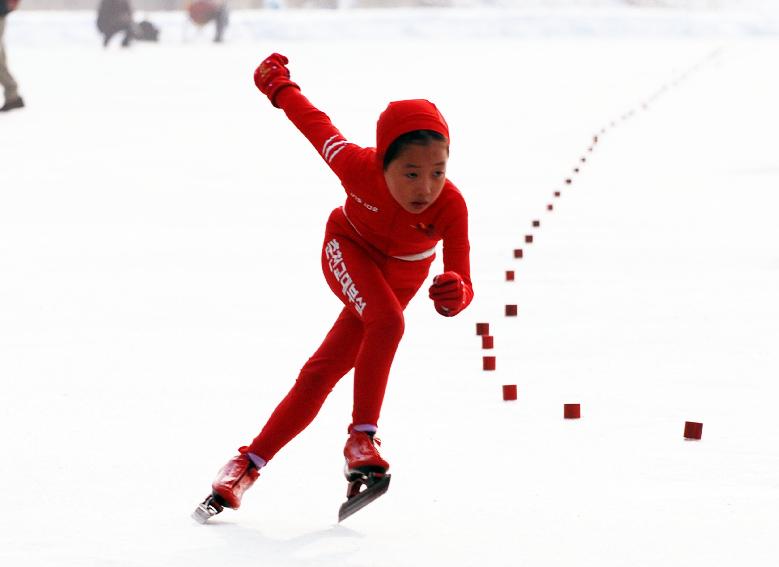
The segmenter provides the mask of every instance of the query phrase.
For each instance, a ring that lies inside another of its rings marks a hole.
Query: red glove
[[[275,101],[278,94],[281,90],[287,87],[292,87],[300,89],[298,85],[290,80],[290,73],[286,66],[288,59],[283,55],[277,53],[273,53],[260,64],[255,71],[254,76],[254,82],[258,89],[269,98],[271,102],[274,106],[278,107]]]
[[[463,310],[471,301],[473,293],[469,284],[457,273],[452,271],[448,271],[435,277],[432,285],[429,290],[429,297],[433,300],[436,311],[443,316],[451,317]]]

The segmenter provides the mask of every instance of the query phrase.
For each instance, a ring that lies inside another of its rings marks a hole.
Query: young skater
[[[404,331],[403,310],[427,277],[437,243],[443,239],[444,273],[435,277],[429,293],[437,313],[450,318],[467,307],[473,296],[470,278],[467,208],[462,195],[445,176],[449,150],[449,127],[435,105],[426,100],[393,101],[378,118],[376,148],[362,148],[348,141],[322,112],[313,106],[290,78],[285,55],[272,54],[259,65],[254,74],[255,85],[305,135],[340,180],[346,192],[346,203],[331,213],[326,226],[321,262],[327,284],[345,306],[322,344],[303,367],[292,389],[277,407],[258,436],[223,467],[212,485],[212,495],[203,503],[218,505],[210,511],[202,510],[200,522],[224,508],[239,508],[242,496],[277,452],[311,423],[336,383],[350,370],[354,368],[354,393],[353,414],[344,451],[347,480],[371,474],[384,475],[390,464],[378,453],[376,433],[391,364]]]

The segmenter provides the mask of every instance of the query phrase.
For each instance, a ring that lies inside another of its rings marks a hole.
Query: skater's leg
[[[315,417],[334,386],[353,367],[362,336],[362,322],[345,307],[320,347],[303,367],[292,389],[277,407],[261,432],[249,447],[249,452],[268,462],[285,445],[307,427]]]
[[[387,304],[382,307],[382,312],[366,320],[363,342],[355,360],[354,389],[354,402],[352,423],[377,426],[387,385],[391,365],[404,331],[404,320],[402,311],[396,301],[393,306],[394,296],[387,296]]]
[[[380,455],[373,435],[377,429],[377,421],[383,398],[383,393],[378,397],[379,392],[372,390],[370,382],[365,383],[357,379],[366,375],[358,371],[364,364],[370,365],[375,355],[370,355],[366,361],[360,361],[364,348],[367,353],[372,348],[367,338],[369,334],[366,330],[366,338],[363,342],[362,348],[355,365],[355,399],[353,423],[349,431],[349,437],[344,448],[346,463],[345,473],[348,480],[363,479],[370,475],[384,475],[389,467],[389,463]],[[384,281],[388,284],[401,312],[416,293],[427,276],[432,259],[423,263],[414,263],[388,258],[380,267]],[[392,363],[393,352],[389,354],[388,364]]]
[[[335,234],[329,234],[326,238],[323,254],[323,269],[327,281],[332,290],[363,323],[363,338],[355,362],[353,424],[377,425],[385,392],[391,364],[404,331],[404,321],[402,308],[376,262],[361,246],[348,238]]]
[[[354,366],[355,372],[353,424],[377,426],[391,363],[403,332],[403,309],[426,277],[429,264],[413,266],[400,265],[401,270],[388,266],[387,274],[382,274],[375,262],[362,248],[347,238],[327,236],[323,253],[323,269],[329,285],[346,306],[323,343],[302,369],[294,386],[273,413],[265,426],[249,447],[249,452],[268,461],[284,446],[310,424],[336,383]],[[399,288],[393,291],[384,280],[388,276]]]

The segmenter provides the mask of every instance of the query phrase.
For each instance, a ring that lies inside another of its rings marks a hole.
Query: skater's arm
[[[348,170],[347,164],[350,157],[361,150],[360,147],[348,141],[334,125],[326,114],[318,109],[297,89],[286,89],[279,94],[276,100],[279,107],[283,109],[288,118],[309,141],[338,177],[343,180]]]
[[[429,296],[433,300],[437,312],[448,317],[456,315],[469,305],[473,297],[473,291],[470,273],[470,247],[468,233],[468,213],[466,205],[458,191],[456,196],[446,210],[446,229],[443,235],[443,251],[444,273],[437,276],[429,291]]]
[[[260,91],[267,96],[273,105],[282,109],[293,124],[301,131],[339,178],[343,181],[348,169],[346,157],[360,151],[359,147],[347,141],[325,113],[316,108],[300,91],[300,87],[290,79],[290,73],[286,66],[288,60],[284,55],[272,54],[259,65],[254,76],[255,83]]]

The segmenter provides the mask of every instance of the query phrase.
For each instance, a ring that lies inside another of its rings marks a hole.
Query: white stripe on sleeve
[[[343,142],[343,144],[331,155],[327,161],[329,162],[327,163],[332,163],[333,159],[345,148],[348,143],[349,142]]]
[[[334,134],[324,144],[321,152],[323,157],[328,163],[332,163],[332,161],[335,157],[344,147],[351,143]]]

